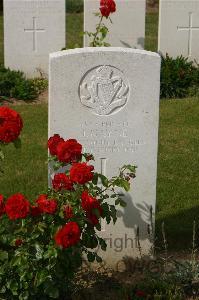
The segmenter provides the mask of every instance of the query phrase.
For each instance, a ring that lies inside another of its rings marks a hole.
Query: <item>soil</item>
[[[72,300],[101,300],[103,297],[103,300],[129,300],[128,293],[129,290],[138,283],[141,283],[145,280],[147,271],[156,273],[159,277],[158,273],[160,270],[161,264],[155,263],[155,265],[150,265],[149,260],[146,260],[144,264],[139,260],[134,260],[133,268],[129,268],[129,270],[125,271],[121,268],[117,272],[112,269],[106,267],[103,263],[91,268],[88,264],[84,264],[81,269],[77,274],[74,284],[75,288],[74,293]],[[190,252],[185,252],[174,252],[168,253],[169,259],[174,259],[180,261],[190,260],[191,256]],[[174,270],[172,264],[168,264],[168,271]],[[186,300],[190,300],[194,299],[199,300],[197,296],[193,298],[187,296]],[[199,255],[195,258],[199,261]],[[158,256],[160,257],[164,257],[164,254]],[[197,288],[199,284],[197,281]]]

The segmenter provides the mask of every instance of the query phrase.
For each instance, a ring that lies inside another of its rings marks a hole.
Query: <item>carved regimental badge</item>
[[[95,114],[102,115],[109,115],[118,111],[126,105],[129,95],[129,86],[128,81],[124,78],[124,74],[118,69],[112,66],[105,65],[103,66],[99,66],[90,70],[86,74],[82,79],[80,83],[79,90],[79,94],[81,102],[83,105],[91,109]]]

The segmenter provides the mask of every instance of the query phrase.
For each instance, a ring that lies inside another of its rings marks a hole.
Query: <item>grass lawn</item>
[[[66,47],[69,48],[79,48],[83,47],[83,14],[67,14],[66,17]]]
[[[157,199],[157,233],[160,238],[160,232],[161,222],[165,220],[165,225],[168,236],[169,244],[171,248],[176,248],[179,246],[186,248],[191,247],[191,229],[194,218],[197,220],[199,212],[199,189],[198,185],[199,177],[198,172],[199,150],[199,129],[198,125],[199,105],[199,99],[182,99],[184,100],[161,101],[160,110],[160,123],[159,146]],[[32,200],[47,187],[47,151],[46,147],[47,135],[47,104],[30,104],[13,107],[22,114],[24,122],[24,129],[22,135],[23,147],[19,150],[15,150],[13,146],[9,145],[6,150],[5,176],[0,178],[0,192],[6,196],[16,192],[20,191],[27,195]],[[67,48],[82,47],[82,38],[80,34],[83,30],[83,14],[69,14],[66,19],[67,37]],[[148,13],[146,19],[146,34],[145,49],[155,51],[157,48],[157,27],[158,17],[157,13]],[[0,16],[0,63],[3,62],[3,41],[2,16]]]
[[[192,227],[194,218],[198,222],[199,210],[199,174],[198,170],[199,158],[199,128],[198,124],[199,108],[199,99],[184,99],[172,101],[172,100],[161,101],[160,112],[159,150],[158,169],[157,200],[157,230],[160,229],[161,222],[165,221],[165,226],[168,236],[169,246],[173,248],[177,248],[183,245],[186,248],[191,247],[192,237]],[[160,236],[160,231],[158,235]]]
[[[46,146],[47,140],[47,126],[48,122],[47,109],[47,104],[41,104],[37,105],[33,104],[23,105],[14,107],[21,115],[23,119],[24,125],[22,136],[22,148],[16,150],[13,145],[9,144],[4,150],[5,154],[5,165],[3,165],[5,174],[2,177],[0,174],[0,192],[6,196],[19,191],[25,194],[32,199],[41,191],[46,190],[47,184],[47,150]]]
[[[145,49],[151,51],[157,51],[158,39],[158,14],[156,13],[152,12],[146,14],[146,30],[145,45]]]

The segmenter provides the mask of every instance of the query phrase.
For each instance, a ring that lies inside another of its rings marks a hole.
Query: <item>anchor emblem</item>
[[[83,79],[81,83],[79,88],[80,100],[82,104],[91,109],[92,109],[95,114],[102,115],[108,115],[118,110],[126,104],[128,99],[129,93],[129,86],[124,77],[121,71],[114,67],[104,65],[91,70]],[[93,74],[88,74],[91,72]]]

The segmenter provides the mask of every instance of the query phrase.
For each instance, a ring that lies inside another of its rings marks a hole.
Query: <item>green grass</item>
[[[164,221],[168,236],[168,240],[171,247],[177,248],[183,246],[191,246],[191,233],[194,218],[198,222],[199,210],[199,171],[198,167],[199,163],[199,128],[198,124],[199,108],[199,99],[188,99],[186,100],[167,100],[161,102],[160,111],[159,151],[158,169],[157,202],[157,224],[158,234],[160,238],[160,224]],[[189,241],[189,245],[185,244]]]
[[[74,48],[78,48],[83,47],[83,14],[81,13],[79,14],[67,14],[66,17],[66,47],[71,49]]]
[[[20,113],[23,119],[24,125],[23,131],[21,136],[22,144],[22,148],[16,150],[12,144],[10,144],[4,148],[5,155],[4,168],[4,176],[0,175],[0,192],[6,196],[7,196],[20,191],[32,199],[39,193],[46,189],[47,185],[47,149],[46,145],[47,141],[47,104],[38,104],[40,105],[31,104],[27,105],[20,105],[13,108]]]
[[[146,14],[146,32],[145,45],[145,49],[147,50],[156,52],[158,47],[157,48],[158,42],[158,14],[156,13],[151,12]]]

